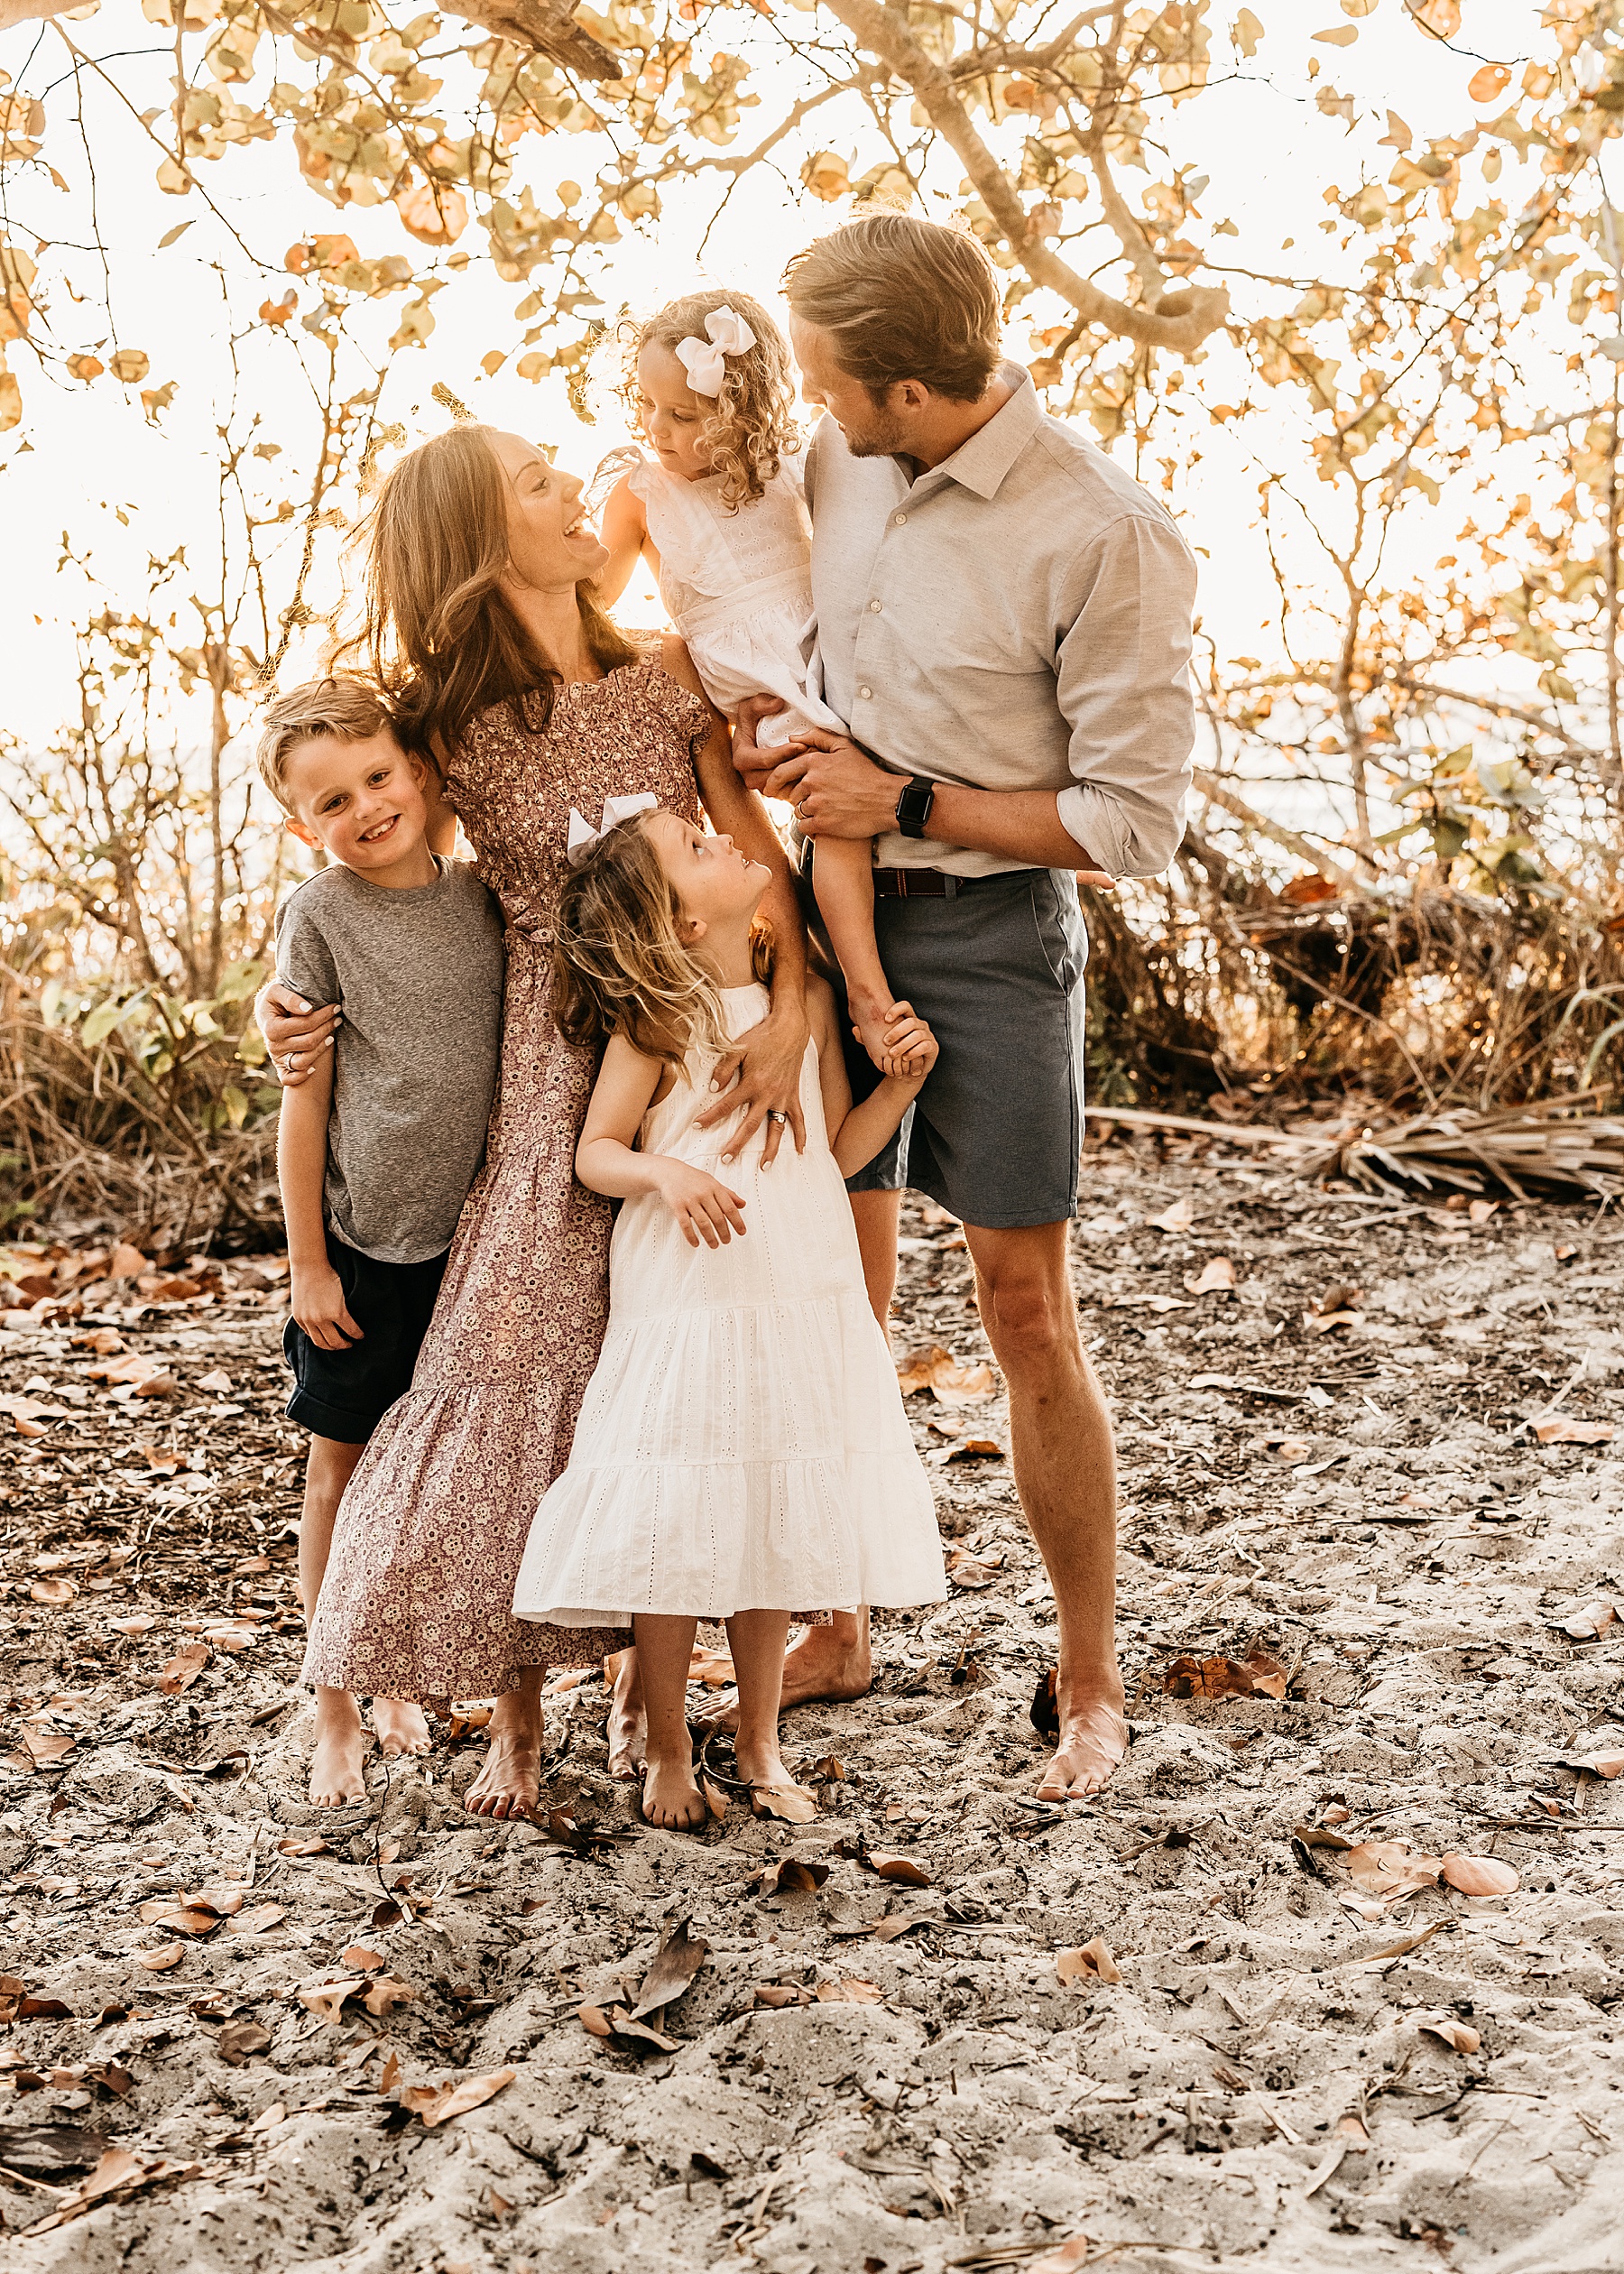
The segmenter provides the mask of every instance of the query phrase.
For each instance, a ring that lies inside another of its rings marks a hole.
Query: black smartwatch
[[[900,793],[895,809],[895,817],[899,832],[908,837],[917,839],[925,837],[934,802],[937,786],[927,777],[913,776]]]

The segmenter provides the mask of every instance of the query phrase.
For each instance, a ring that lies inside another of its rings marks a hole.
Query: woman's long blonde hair
[[[719,985],[682,938],[687,919],[640,814],[609,829],[562,886],[555,924],[553,1012],[558,1031],[569,1043],[600,1051],[616,1032],[641,1052],[677,1069],[691,1048],[723,1053],[729,1046]],[[770,934],[760,922],[752,942],[756,977],[767,984],[771,972]]]
[[[408,453],[387,474],[360,539],[365,549],[364,611],[362,629],[336,652],[363,652],[409,746],[443,765],[479,712],[503,701],[518,707],[530,697],[535,723],[546,727],[559,681],[558,670],[529,636],[501,587],[509,566],[506,484],[486,426],[468,422],[452,427]],[[577,586],[585,644],[600,669],[609,671],[640,661],[640,652],[604,614],[588,582]]]
[[[794,419],[795,390],[789,348],[783,334],[765,308],[750,295],[712,289],[669,303],[648,319],[623,323],[618,335],[625,355],[621,394],[634,425],[639,419],[639,357],[650,344],[674,349],[687,337],[705,338],[705,319],[725,305],[741,316],[755,335],[756,345],[742,354],[729,356],[713,414],[701,430],[700,439],[712,452],[714,471],[721,476],[721,502],[729,511],[764,496],[766,483],[777,477],[781,456],[794,451],[800,440]]]

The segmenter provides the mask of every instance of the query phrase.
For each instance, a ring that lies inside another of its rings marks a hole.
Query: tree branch
[[[1162,298],[1156,308],[1129,306],[1083,278],[1031,226],[1017,191],[971,119],[947,73],[918,45],[903,14],[876,0],[827,0],[832,12],[858,42],[909,86],[931,123],[959,157],[975,190],[1033,282],[1057,292],[1086,322],[1142,344],[1190,354],[1225,320],[1230,297],[1223,288],[1186,288]]]

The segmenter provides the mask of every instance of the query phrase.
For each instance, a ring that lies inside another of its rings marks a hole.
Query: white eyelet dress
[[[641,1613],[724,1619],[739,1611],[817,1605],[911,1605],[942,1599],[947,1591],[929,1484],[912,1445],[890,1353],[867,1301],[851,1208],[825,1132],[815,1044],[808,1045],[799,1089],[807,1143],[799,1154],[787,1134],[771,1169],[762,1169],[760,1137],[729,1167],[719,1160],[729,1125],[694,1126],[708,1103],[711,1055],[694,1053],[672,1092],[644,1117],[638,1147],[700,1165],[745,1197],[746,1234],[718,1249],[691,1248],[659,1196],[638,1196],[622,1204],[610,1246],[610,1321],[565,1471],[545,1494],[532,1526],[515,1590],[515,1614],[564,1627],[616,1625]],[[752,986],[724,991],[727,1031],[737,1036],[767,1014],[767,991]]]
[[[844,734],[846,726],[821,698],[810,577],[810,526],[804,496],[804,452],[784,456],[763,496],[730,512],[722,504],[719,476],[691,483],[644,458],[628,475],[628,485],[642,504],[648,530],[660,556],[659,584],[662,603],[690,653],[712,701],[731,718],[744,696],[767,693],[783,698],[789,711],[762,722],[760,742],[770,746],[808,725]]]

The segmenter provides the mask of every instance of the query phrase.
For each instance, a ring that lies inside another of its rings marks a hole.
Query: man
[[[752,786],[794,803],[801,837],[875,839],[876,939],[891,988],[936,1029],[942,1055],[898,1142],[853,1183],[872,1285],[884,1282],[905,1181],[934,1197],[963,1220],[984,1327],[1009,1388],[1015,1482],[1057,1600],[1059,1738],[1039,1794],[1054,1800],[1099,1790],[1122,1756],[1127,1734],[1114,1641],[1115,1470],[1110,1417],[1081,1344],[1066,1255],[1083,1131],[1084,935],[1075,883],[1159,874],[1177,850],[1195,730],[1189,686],[1195,564],[1167,513],[1108,457],[1040,409],[1027,372],[1000,359],[1000,291],[991,261],[969,235],[886,213],[840,227],[793,261],[785,282],[805,400],[822,409],[806,483],[814,522],[813,583],[825,695],[853,736],[811,735],[779,763],[750,739],[769,701],[741,723],[734,760]]]

